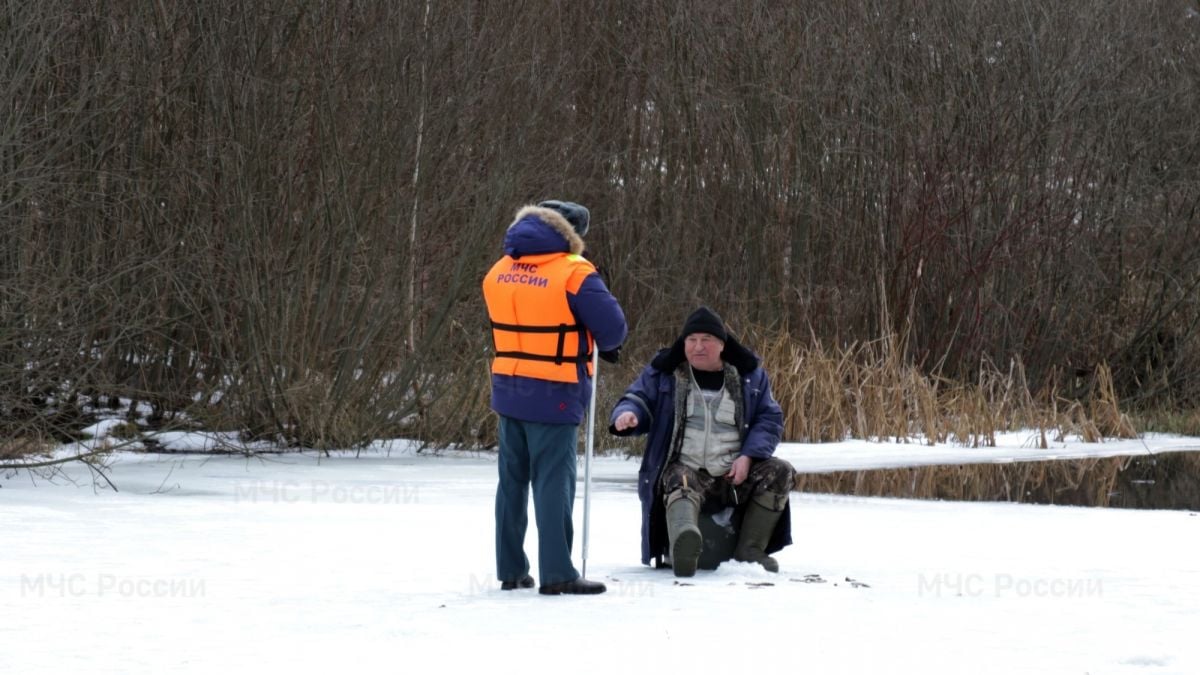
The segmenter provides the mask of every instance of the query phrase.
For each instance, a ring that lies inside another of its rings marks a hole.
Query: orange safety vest
[[[495,351],[492,373],[571,383],[578,383],[577,363],[585,363],[591,376],[592,337],[583,325],[578,324],[568,305],[567,293],[577,293],[587,275],[595,272],[595,267],[580,255],[551,253],[513,259],[510,255],[500,259],[487,274],[482,285],[491,325]],[[586,346],[581,355],[581,340]]]

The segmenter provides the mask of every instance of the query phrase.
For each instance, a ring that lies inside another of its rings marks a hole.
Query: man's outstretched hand
[[[637,426],[638,422],[636,415],[634,413],[626,411],[620,414],[616,419],[613,426],[619,432],[631,429]]]

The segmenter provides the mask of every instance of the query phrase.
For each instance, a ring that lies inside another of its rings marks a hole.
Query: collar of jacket
[[[759,367],[759,358],[752,352],[737,341],[733,335],[729,335],[725,343],[721,356],[723,361],[734,366],[743,377]],[[651,366],[660,371],[667,373],[673,372],[680,364],[686,361],[684,346],[685,337],[681,336],[672,346],[659,351],[651,362]]]

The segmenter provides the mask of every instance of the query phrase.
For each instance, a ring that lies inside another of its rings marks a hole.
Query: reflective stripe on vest
[[[585,363],[590,376],[592,340],[585,327],[577,323],[567,301],[567,294],[577,292],[584,278],[596,269],[580,256],[556,253],[522,257],[518,261],[506,255],[492,267],[483,281],[483,290],[491,324],[495,355],[492,366],[492,373],[571,383],[579,382],[578,364]]]

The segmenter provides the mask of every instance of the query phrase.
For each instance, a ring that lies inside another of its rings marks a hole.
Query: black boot
[[[501,590],[508,591],[519,589],[517,588],[526,589],[533,588],[535,581],[530,575],[527,574],[517,580],[513,581],[503,581],[501,584]]]
[[[734,554],[735,560],[760,563],[768,572],[779,572],[779,566],[776,560],[764,553],[782,511],[772,511],[755,502],[750,502],[742,521],[738,544]]]
[[[688,499],[678,499],[667,507],[666,516],[672,568],[676,577],[692,577],[695,573],[703,544],[703,539],[697,524],[698,518],[698,507]]]
[[[572,581],[543,585],[539,587],[539,593],[546,595],[571,594],[597,594],[606,592],[606,587],[603,583],[591,581],[579,577]]]

